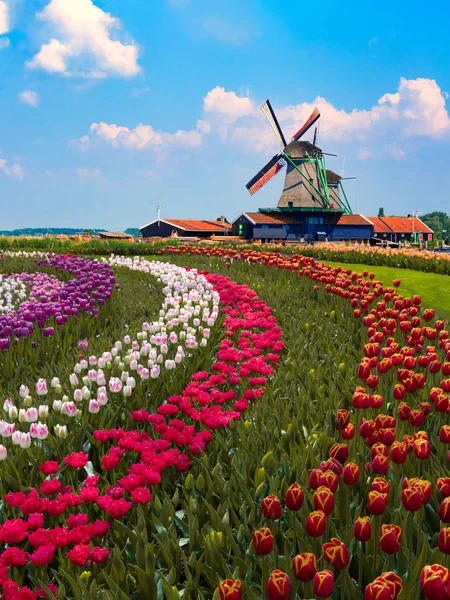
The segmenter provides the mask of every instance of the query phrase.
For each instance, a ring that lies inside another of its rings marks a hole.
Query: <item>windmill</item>
[[[287,165],[286,174],[283,191],[277,205],[280,210],[316,212],[324,211],[328,212],[353,214],[341,183],[341,177],[335,173],[326,169],[325,160],[326,154],[316,144],[318,130],[316,126],[313,143],[301,139],[320,117],[319,109],[315,108],[308,119],[292,137],[291,141],[287,143],[273,109],[268,99],[261,109],[273,130],[281,149],[249,182],[246,187],[252,196]]]

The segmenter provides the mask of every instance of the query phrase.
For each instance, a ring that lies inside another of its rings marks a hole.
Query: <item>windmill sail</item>
[[[246,187],[251,195],[255,194],[259,190],[283,168],[286,164],[281,154],[277,154],[247,183]]]
[[[300,129],[296,132],[292,138],[292,141],[296,141],[300,139],[310,128],[317,121],[320,116],[319,110],[315,107],[310,117],[309,118]]]
[[[278,121],[269,100],[267,100],[261,108],[261,110],[266,117],[274,132],[276,136],[280,146],[283,150],[287,144]]]

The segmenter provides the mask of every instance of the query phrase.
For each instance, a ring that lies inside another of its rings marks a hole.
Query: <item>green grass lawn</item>
[[[413,270],[396,268],[381,266],[371,266],[361,264],[341,263],[322,261],[331,266],[340,266],[357,272],[361,272],[365,270],[375,273],[376,279],[381,281],[386,285],[390,285],[393,279],[400,279],[402,283],[399,289],[400,293],[405,296],[411,296],[419,293],[422,297],[424,307],[432,307],[443,317],[450,319],[450,276],[429,273],[425,273]]]

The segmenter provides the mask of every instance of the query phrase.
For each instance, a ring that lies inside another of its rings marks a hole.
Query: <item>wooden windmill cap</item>
[[[322,153],[322,150],[318,147],[307,141],[293,141],[288,144],[284,150],[285,154],[290,154],[292,158],[306,158],[308,154],[310,156],[316,153]]]

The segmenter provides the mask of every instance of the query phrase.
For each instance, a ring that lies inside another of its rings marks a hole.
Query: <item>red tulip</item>
[[[394,398],[397,400],[402,400],[405,398],[406,394],[406,390],[404,386],[400,383],[399,383],[394,386],[393,391]]]
[[[440,551],[445,554],[450,554],[450,528],[442,528],[440,531],[438,538],[438,546]]]
[[[315,594],[320,598],[328,598],[333,593],[334,587],[334,577],[333,573],[328,570],[323,570],[325,571],[318,572],[314,575],[313,588]]]
[[[336,414],[335,421],[335,425],[336,429],[341,430],[345,429],[349,423],[350,419],[350,414],[348,410],[343,409],[339,409]]]
[[[431,454],[431,445],[429,441],[425,439],[416,439],[413,444],[413,450],[416,457],[420,460],[425,460],[429,458]]]
[[[331,470],[327,470],[321,474],[319,483],[319,487],[325,487],[329,489],[334,494],[337,488],[339,482],[339,478],[337,474]]]
[[[371,523],[369,517],[359,517],[354,524],[354,536],[357,541],[362,542],[366,542],[370,539],[372,534],[372,530]]]
[[[298,511],[302,507],[304,500],[304,492],[300,485],[294,482],[287,490],[285,500],[287,508],[292,511]]]
[[[372,468],[374,473],[379,474],[386,474],[388,470],[389,466],[389,461],[388,457],[380,454],[377,454],[373,460],[372,461]]]
[[[266,527],[256,530],[253,534],[253,545],[256,553],[260,555],[267,555],[271,553],[273,546],[274,538],[270,529]]]
[[[390,583],[394,584],[395,588],[394,600],[399,596],[402,590],[402,579],[395,572],[391,571],[389,572],[385,572],[380,575],[377,579],[381,579]]]
[[[449,570],[442,566],[437,564],[432,565],[427,565],[421,570],[420,583],[423,595],[429,600],[448,600],[450,597],[449,587],[450,589],[450,575]]]
[[[336,443],[330,448],[329,453],[330,458],[334,458],[343,464],[348,458],[349,450],[348,445],[344,444]]]
[[[390,460],[395,464],[404,464],[407,458],[408,450],[407,445],[403,442],[399,442],[395,441],[392,445],[390,451]]]
[[[440,494],[445,498],[449,497],[450,495],[450,478],[438,478],[436,482],[436,487]]]
[[[366,382],[367,386],[371,389],[373,389],[377,387],[379,382],[379,377],[373,374],[372,374],[367,377]]]
[[[335,569],[343,569],[348,565],[349,561],[349,553],[346,545],[337,538],[332,538],[330,542],[325,543],[322,547],[324,559],[328,562],[330,562]]]
[[[314,509],[317,511],[323,511],[326,516],[330,515],[333,510],[335,501],[333,493],[327,488],[321,485],[315,492],[313,497]]]
[[[423,313],[423,317],[425,321],[429,321],[433,319],[434,315],[434,309],[426,309]]]
[[[355,429],[354,425],[350,423],[343,431],[342,429],[342,435],[343,439],[348,440],[353,439],[355,435]]]
[[[387,493],[388,495],[390,489],[390,485],[384,478],[380,477],[376,477],[373,481],[371,485],[371,489],[379,492],[387,496]]]
[[[270,576],[267,585],[267,589],[269,600],[288,600],[290,596],[291,586],[289,578],[287,574],[279,570],[274,570]]]
[[[342,478],[345,484],[350,485],[355,485],[359,479],[360,471],[360,467],[354,463],[350,462],[344,467],[343,471]]]
[[[296,556],[293,560],[292,567],[295,578],[300,581],[305,582],[312,580],[314,576],[317,571],[317,564],[316,555],[309,553],[304,553]]]
[[[398,407],[398,414],[399,418],[401,421],[405,421],[409,419],[409,415],[411,411],[411,410],[409,406],[406,402],[400,402],[399,406]]]
[[[440,506],[438,511],[440,519],[443,523],[450,523],[450,497],[446,497],[442,502]]]
[[[414,427],[419,427],[423,425],[425,417],[425,415],[422,410],[418,409],[414,409],[416,410],[411,410],[409,414],[409,418],[410,424]]]
[[[218,587],[220,598],[220,600],[241,600],[242,596],[242,582],[238,579],[235,580],[227,579],[220,583]]]
[[[320,537],[324,533],[326,525],[326,517],[325,513],[321,510],[316,510],[318,511],[311,512],[308,516],[305,524],[308,535],[312,537]]]
[[[365,591],[365,600],[395,600],[395,585],[390,582],[380,578],[377,578],[371,583],[366,586]]]
[[[379,492],[375,490],[371,490],[368,495],[368,510],[370,514],[376,515],[380,515],[384,513],[386,509],[386,495]]]
[[[393,554],[399,551],[402,534],[401,527],[391,524],[382,524],[380,531],[380,547],[382,551],[389,554]]]
[[[439,437],[441,443],[450,444],[450,425],[443,425],[440,430]]]
[[[376,428],[376,426],[375,421],[371,420],[367,421],[366,420],[362,420],[360,426],[360,435],[364,438],[369,438],[374,432]]]
[[[313,469],[311,472],[309,479],[309,483],[310,487],[314,490],[318,488],[320,484],[320,478],[323,473],[321,469]]]
[[[271,494],[262,500],[262,511],[265,518],[269,520],[276,520],[280,518],[282,511],[280,500],[275,495]]]
[[[406,510],[413,512],[417,511],[422,507],[423,501],[422,495],[419,488],[414,488],[410,487],[402,490],[402,503]]]

